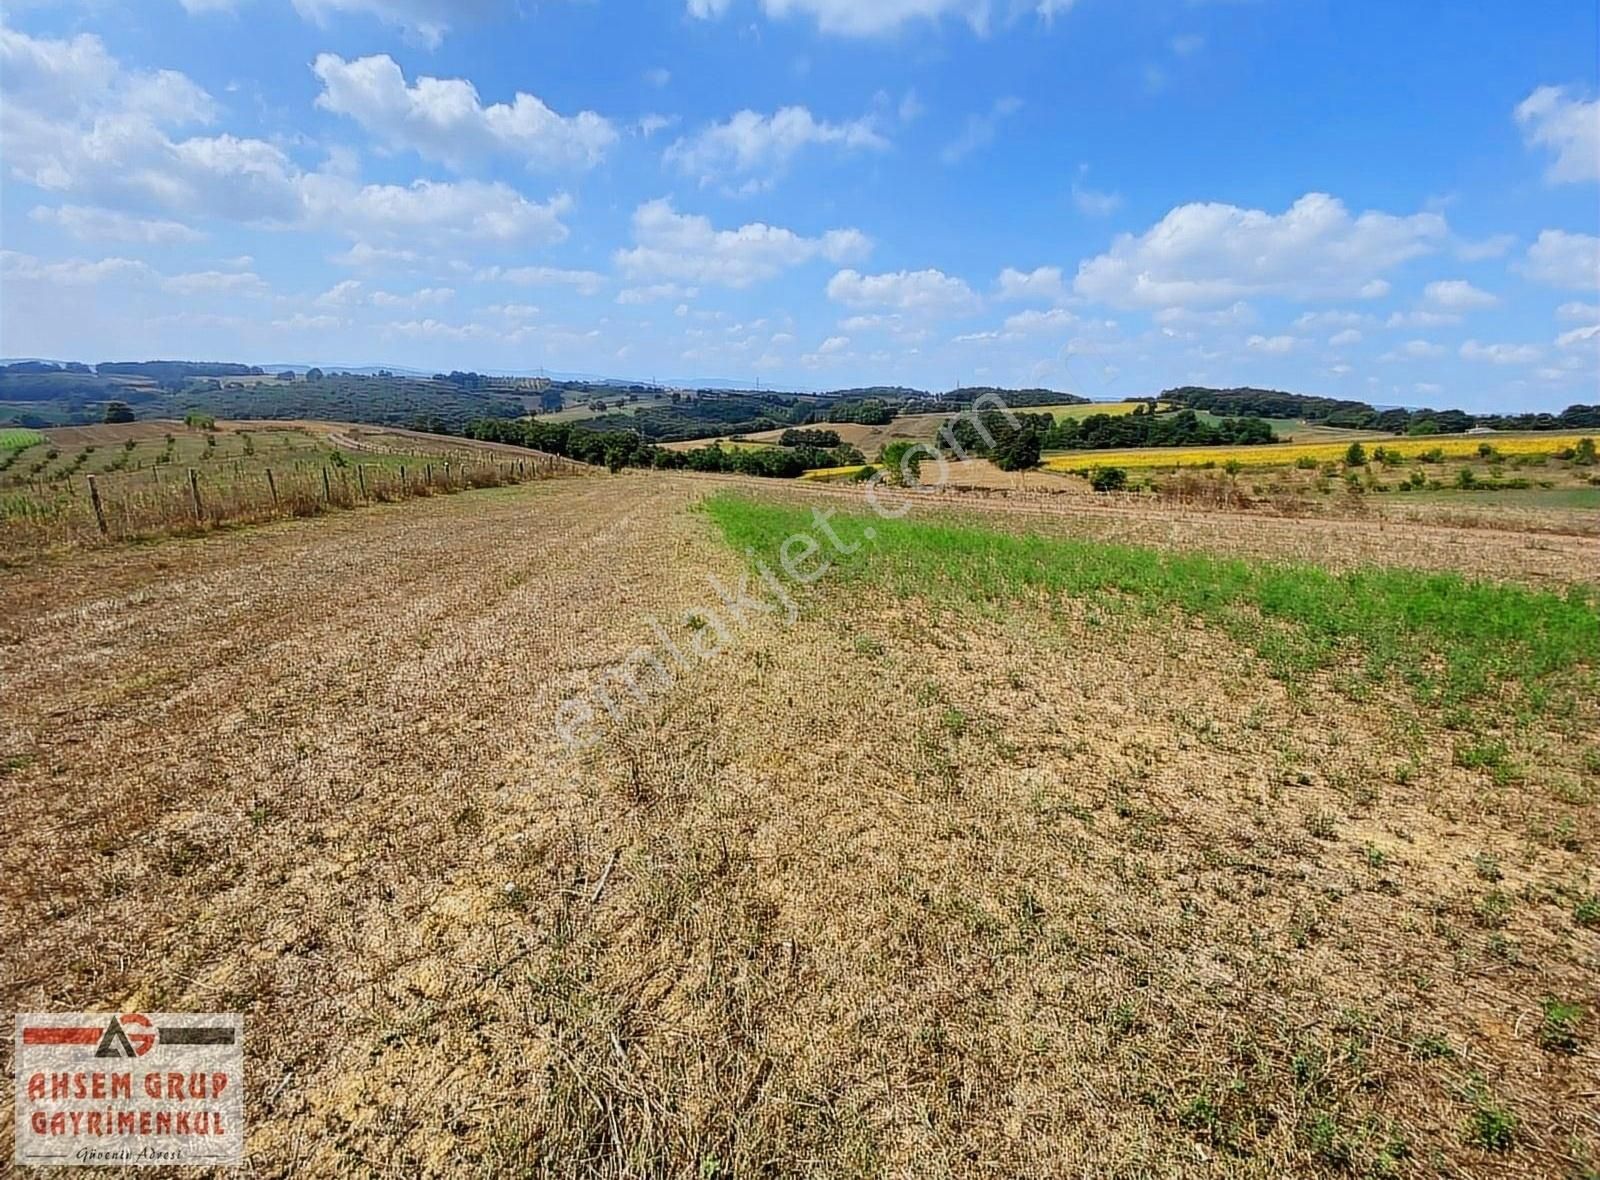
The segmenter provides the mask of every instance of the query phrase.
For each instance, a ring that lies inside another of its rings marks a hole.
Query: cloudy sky
[[[1109,399],[1186,383],[1261,385],[1389,403],[1554,409],[1600,396],[1600,121],[1593,0],[1516,5],[1344,0],[623,0],[25,0],[8,4],[0,36],[0,353],[93,361],[158,357],[578,372],[649,378],[718,377],[809,389],[863,383],[1048,385]]]

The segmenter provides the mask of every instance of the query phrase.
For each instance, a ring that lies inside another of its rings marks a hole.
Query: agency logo
[[[243,1021],[238,1014],[19,1014],[13,1058],[16,1083],[15,1163],[30,1166],[240,1165],[243,1161]]]

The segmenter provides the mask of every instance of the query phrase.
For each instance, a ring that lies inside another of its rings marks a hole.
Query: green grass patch
[[[1015,534],[964,524],[837,514],[830,525],[845,546],[861,543],[854,555],[839,556],[805,510],[722,492],[705,501],[705,510],[732,547],[753,552],[777,570],[779,549],[789,537],[809,533],[833,561],[827,580],[868,582],[885,593],[947,605],[1088,599],[1107,612],[1178,612],[1215,623],[1264,658],[1274,675],[1288,681],[1334,666],[1355,667],[1373,681],[1397,675],[1425,704],[1454,705],[1493,696],[1506,684],[1520,684],[1534,707],[1551,697],[1544,682],[1563,676],[1581,675],[1592,690],[1600,664],[1600,602],[1593,588],[1575,586],[1561,593],[1474,581],[1452,574],[1370,568],[1338,573],[1314,566],[1171,552],[1119,544]]]
[[[46,436],[35,430],[23,428],[9,428],[0,428],[0,451],[21,450],[38,445],[47,441]]]

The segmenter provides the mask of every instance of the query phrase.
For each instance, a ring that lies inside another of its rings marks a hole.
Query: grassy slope
[[[23,428],[0,428],[0,450],[22,450],[36,445],[45,441],[45,436],[34,430]]]

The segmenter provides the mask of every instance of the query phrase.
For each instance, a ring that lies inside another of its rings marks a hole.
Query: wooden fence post
[[[360,491],[360,495],[363,501],[367,499],[367,493],[364,475],[364,465],[357,465],[358,481]]]
[[[99,531],[102,535],[106,535],[108,530],[97,486],[95,475],[88,475],[87,479],[89,494],[96,518]]]
[[[270,468],[266,468],[266,476],[272,498],[273,508],[275,513],[279,510],[279,498],[273,474]]]
[[[195,468],[188,468],[188,474],[193,510],[195,515],[196,523],[203,523],[203,518],[202,500],[198,486],[198,474]]]
[[[331,494],[329,474],[327,466],[323,466],[322,471],[322,479],[324,490],[324,503],[331,503]]]
[[[432,483],[432,464],[430,463],[425,465],[425,484],[431,488]]]

